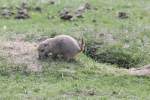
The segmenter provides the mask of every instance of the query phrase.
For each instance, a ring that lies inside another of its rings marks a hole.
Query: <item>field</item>
[[[67,62],[63,60],[54,60],[50,58],[46,60],[37,60],[37,47],[40,40],[58,34],[68,34],[80,40],[82,36],[86,43],[94,41],[100,41],[103,33],[111,34],[102,39],[104,40],[103,48],[111,48],[113,44],[115,48],[119,48],[118,51],[123,50],[127,54],[131,56],[136,63],[129,61],[132,63],[130,67],[140,67],[149,64],[150,60],[150,13],[149,0],[55,0],[55,4],[51,4],[46,0],[27,0],[27,4],[30,9],[29,12],[30,18],[26,19],[14,19],[15,15],[10,16],[8,19],[1,16],[0,19],[0,99],[5,100],[149,100],[150,96],[149,92],[150,90],[150,76],[144,76],[130,75],[130,70],[116,64],[105,63],[96,61],[89,57],[85,54],[81,53],[76,56],[76,61],[72,62]],[[60,19],[59,13],[62,9],[67,8],[73,11],[88,2],[90,4],[91,8],[87,10],[83,13],[83,18],[77,18],[73,20],[64,20]],[[2,12],[2,7],[6,6],[16,13],[17,11],[16,7],[21,5],[21,0],[0,0],[0,12]],[[118,12],[126,12],[127,18],[118,18]],[[34,7],[40,7],[41,11],[35,10]],[[123,53],[121,51],[118,55]],[[128,57],[125,61],[128,61]]]

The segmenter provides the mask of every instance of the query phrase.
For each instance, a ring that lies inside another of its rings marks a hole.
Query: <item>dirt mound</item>
[[[125,12],[118,12],[118,18],[123,19],[125,19],[129,17],[127,13]]]
[[[73,14],[71,13],[72,12],[68,10],[70,9],[64,8],[62,11],[61,10],[59,15],[61,19],[66,20],[72,20],[73,16]]]
[[[6,56],[6,60],[7,58],[9,62],[13,64],[18,64],[25,65],[27,66],[27,70],[30,71],[41,71],[41,69],[42,67],[37,58],[36,45],[38,44],[34,43],[26,42],[22,40],[16,40],[14,41],[1,41],[0,44],[1,42],[0,47],[0,55],[4,56],[5,58]]]
[[[23,8],[19,9],[18,8],[17,16],[16,14],[15,19],[26,19],[31,17],[29,15],[27,9],[21,9]]]
[[[30,18],[28,11],[29,7],[28,7],[27,3],[23,2],[24,3],[21,3],[20,7],[17,8],[17,13],[15,17],[15,19],[26,19]]]
[[[1,8],[2,12],[1,10],[1,16],[4,18],[9,19],[13,14],[14,16],[14,12],[13,12],[11,7],[5,7],[5,6]]]
[[[150,64],[145,66],[144,66],[140,68],[131,68],[129,71],[129,72],[131,75],[144,76],[150,76]]]

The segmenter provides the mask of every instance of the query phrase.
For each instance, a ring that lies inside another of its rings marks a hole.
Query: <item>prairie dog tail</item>
[[[80,48],[81,53],[83,50],[84,52],[85,44],[82,36],[80,47],[81,49]]]

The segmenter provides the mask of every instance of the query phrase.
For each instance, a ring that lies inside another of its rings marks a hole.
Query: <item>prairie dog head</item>
[[[38,49],[38,53],[39,59],[43,59],[49,56],[47,55],[50,53],[51,49],[51,39],[48,39],[40,43]]]

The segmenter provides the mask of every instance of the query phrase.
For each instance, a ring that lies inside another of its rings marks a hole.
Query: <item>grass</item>
[[[47,100],[52,99],[57,100],[61,99],[82,100],[86,99],[101,100],[131,100],[135,99],[140,100],[148,100],[150,97],[149,93],[150,89],[150,78],[148,77],[132,76],[127,74],[127,71],[123,69],[119,69],[116,65],[104,64],[94,61],[83,54],[77,55],[77,62],[67,63],[69,62],[48,60],[44,61],[39,61],[42,63],[43,67],[41,72],[28,72],[26,69],[26,65],[22,64],[12,64],[7,58],[1,51],[0,49],[0,99],[9,100],[25,100],[27,99],[32,100],[37,99],[41,100],[45,99]],[[43,8],[43,13],[41,13],[30,11],[31,19],[23,20],[16,20],[12,18],[8,19],[0,18],[0,41],[7,40],[12,41],[14,38],[23,37],[25,41],[32,42],[36,42],[37,39],[43,36],[50,36],[55,33],[56,34],[68,34],[77,37],[81,37],[83,33],[86,40],[94,38],[98,37],[96,33],[111,33],[117,40],[117,42],[123,45],[127,42],[132,46],[136,45],[135,46],[141,50],[143,50],[144,57],[143,61],[140,65],[148,64],[150,60],[149,56],[150,56],[149,48],[150,36],[149,34],[150,30],[150,16],[149,9],[150,0],[132,0],[128,1],[122,0],[58,0],[55,5],[48,5],[47,2],[41,3],[35,0],[28,0],[29,6],[34,7],[35,4]],[[84,19],[78,19],[74,21],[63,21],[58,17],[58,13],[62,8],[67,7],[74,10],[86,2],[89,2],[92,7],[96,7],[98,10],[90,10],[84,13]],[[0,0],[1,6],[5,5],[10,6],[16,6],[20,4],[20,0]],[[129,19],[118,19],[116,13],[120,11],[126,11],[129,15]],[[54,19],[47,19],[48,15],[55,16]],[[96,22],[91,21],[94,19]]]
[[[43,72],[39,73],[27,73],[22,71],[24,70],[12,70],[12,66],[10,65],[6,65],[5,67],[9,67],[11,66],[11,69],[4,70],[3,73],[0,78],[1,85],[0,87],[1,99],[20,99],[70,99],[68,98],[75,99],[107,99],[132,99],[148,99],[149,97],[149,77],[138,77],[126,75],[125,72],[108,65],[98,64],[97,64],[92,61],[91,61],[86,58],[81,58],[85,61],[86,59],[90,64],[78,66],[75,64],[70,63],[54,62],[50,63],[51,66],[45,66]],[[7,73],[3,74],[5,70]],[[74,69],[72,68],[75,67]]]

